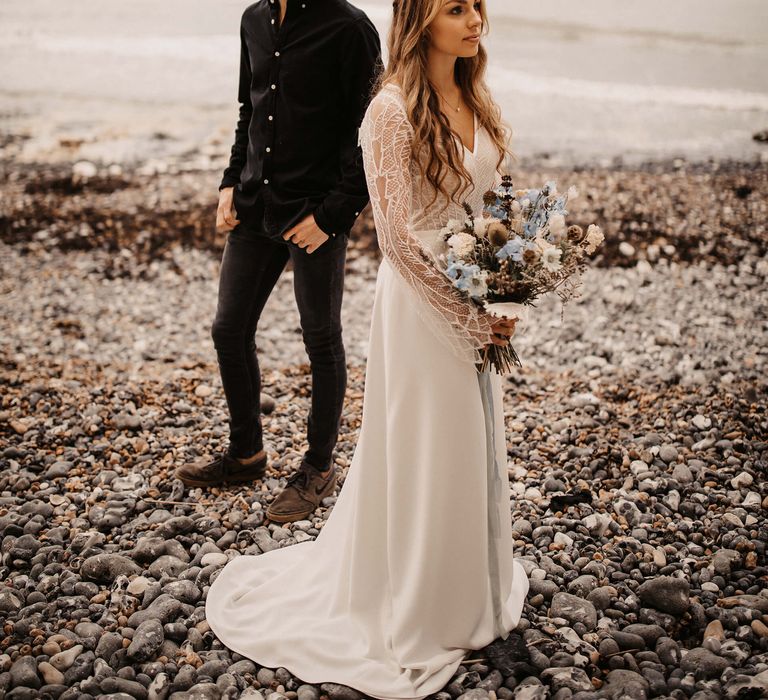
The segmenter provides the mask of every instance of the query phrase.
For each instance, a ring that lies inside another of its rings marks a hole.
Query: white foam
[[[24,46],[27,50],[31,47],[43,52],[88,55],[113,56],[129,58],[166,58],[232,64],[233,58],[239,56],[239,37],[234,33],[230,35],[170,36],[149,35],[135,36],[100,35],[94,36],[60,35],[38,32],[23,35],[19,34],[3,37],[4,49],[14,46]]]
[[[502,67],[492,62],[489,66],[488,78],[494,90],[525,95],[546,95],[594,101],[609,101],[627,104],[657,104],[675,107],[693,107],[737,111],[768,111],[768,94],[736,90],[706,89],[679,86],[647,85],[591,81],[572,78],[550,76],[545,78],[521,71]]]

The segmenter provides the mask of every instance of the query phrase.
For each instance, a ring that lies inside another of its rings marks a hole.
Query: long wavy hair
[[[427,184],[432,187],[433,195],[430,205],[436,201],[439,194],[459,204],[462,196],[473,188],[470,174],[464,166],[455,135],[440,107],[440,99],[427,74],[429,40],[429,26],[439,14],[444,0],[393,0],[393,20],[388,40],[388,65],[380,75],[374,93],[378,92],[385,85],[394,83],[400,87],[404,95],[408,117],[414,130],[413,155]],[[477,127],[486,129],[499,152],[498,171],[508,155],[514,157],[508,147],[511,130],[502,122],[500,109],[493,99],[485,81],[488,58],[481,43],[477,54],[469,58],[457,57],[454,76],[466,103],[477,114]],[[483,23],[482,34],[487,34],[489,26],[484,0],[480,10]]]

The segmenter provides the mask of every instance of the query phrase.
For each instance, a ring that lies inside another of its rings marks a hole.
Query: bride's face
[[[482,6],[481,1],[465,0],[440,0],[441,6],[437,16],[428,27],[431,46],[434,50],[454,56],[465,58],[470,58],[478,54],[483,23],[481,12]]]

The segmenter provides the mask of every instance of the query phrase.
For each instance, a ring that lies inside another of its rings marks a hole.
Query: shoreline
[[[616,161],[608,167],[588,163],[569,166],[555,166],[533,159],[520,160],[510,171],[517,186],[538,186],[546,180],[555,179],[561,192],[574,184],[580,192],[570,208],[569,222],[581,224],[594,221],[603,227],[607,242],[592,262],[595,267],[630,267],[642,260],[654,265],[660,259],[686,264],[736,264],[747,254],[761,256],[768,254],[768,162],[723,160],[689,161],[678,157],[632,164]],[[24,250],[41,247],[68,250],[103,249],[133,257],[141,265],[166,255],[174,242],[220,255],[226,236],[215,233],[214,224],[219,170],[195,168],[194,160],[165,163],[149,163],[136,167],[80,161],[73,163],[18,164],[7,159],[0,160],[0,175],[6,183],[0,209],[0,240]],[[351,232],[350,255],[379,256],[371,212],[367,206]]]

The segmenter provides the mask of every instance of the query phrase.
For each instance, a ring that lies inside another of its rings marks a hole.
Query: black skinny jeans
[[[347,236],[342,234],[332,237],[310,255],[294,243],[266,236],[241,224],[228,233],[221,265],[217,309],[211,329],[230,416],[230,440],[228,451],[232,457],[249,457],[264,448],[260,411],[261,380],[255,340],[256,329],[264,306],[288,260],[292,259],[294,272],[294,291],[300,316],[303,339],[310,361],[312,376],[312,393],[307,432],[308,446],[303,460],[322,472],[330,465],[337,438],[347,379],[346,362],[340,315],[344,282]]]

